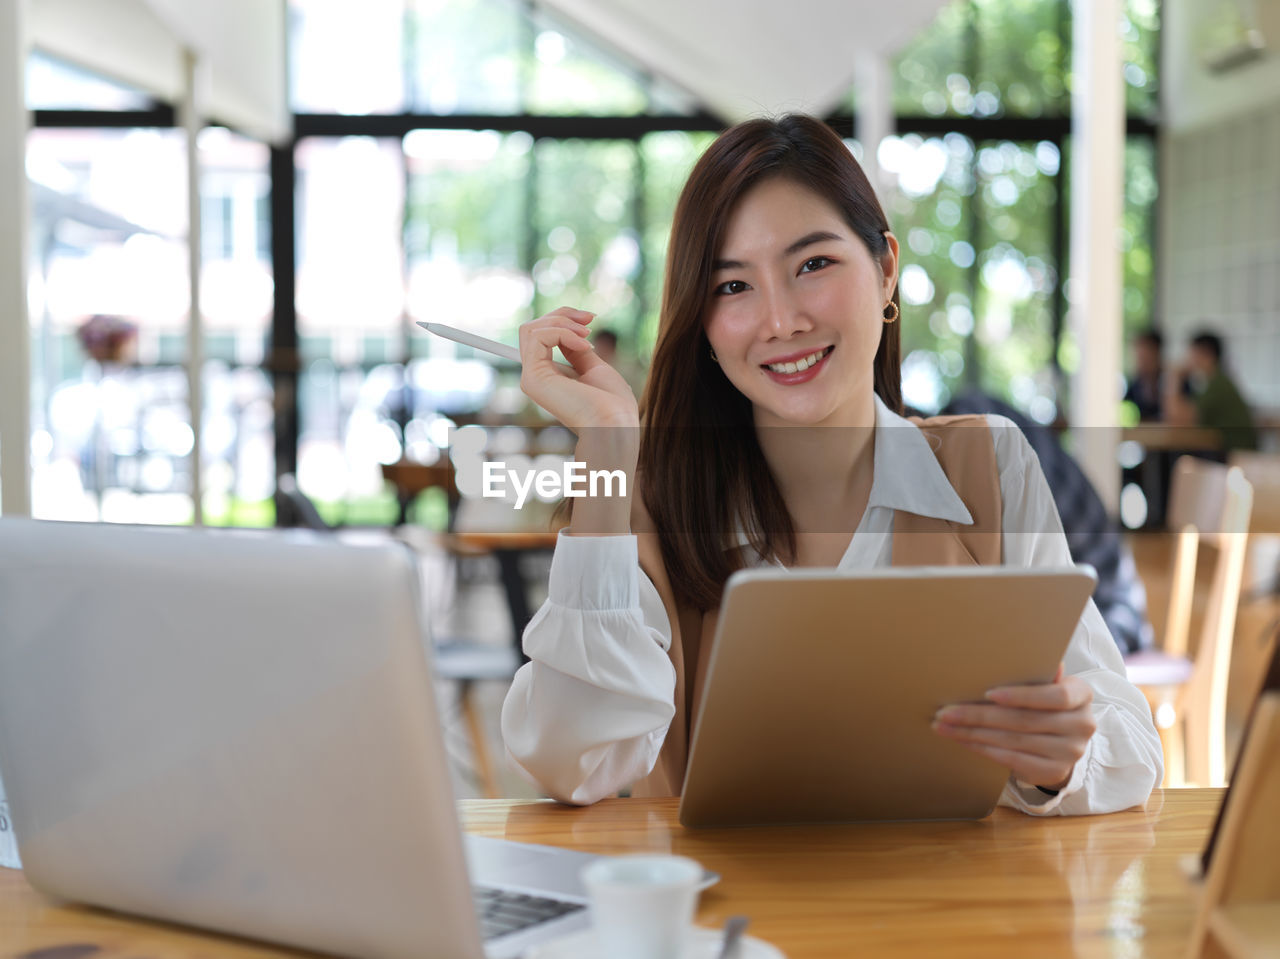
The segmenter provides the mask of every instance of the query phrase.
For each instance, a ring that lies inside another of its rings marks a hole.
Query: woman
[[[587,804],[631,786],[635,795],[678,795],[723,583],[735,568],[766,563],[853,569],[899,564],[979,562],[1029,566],[1069,566],[1067,546],[1038,462],[1019,432],[1000,418],[970,418],[955,429],[915,425],[900,416],[898,244],[865,177],[838,136],[812,117],[746,121],[722,135],[698,161],[679,200],[672,228],[659,336],[640,413],[626,382],[594,354],[587,339],[592,314],[562,307],[520,328],[523,391],[579,435],[576,457],[591,469],[623,470],[632,480],[624,496],[579,499],[555,552],[547,601],[524,633],[528,663],[517,675],[503,708],[502,727],[509,755],[536,784],[561,801]],[[934,730],[1008,767],[1011,776],[1000,802],[1035,814],[1098,813],[1140,804],[1162,777],[1160,744],[1143,697],[1127,681],[1115,646],[1090,601],[1053,683],[992,690],[987,703],[950,705],[935,716]],[[577,375],[552,363],[558,347]]]

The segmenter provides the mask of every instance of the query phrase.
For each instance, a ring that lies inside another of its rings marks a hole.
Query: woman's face
[[[773,178],[756,185],[743,196],[728,221],[723,247],[716,253],[705,332],[726,377],[752,402],[757,426],[800,425],[870,425],[865,418],[872,414],[873,362],[881,338],[884,310],[896,284],[898,243],[887,233],[889,252],[875,259],[834,206],[813,192],[787,179]]]

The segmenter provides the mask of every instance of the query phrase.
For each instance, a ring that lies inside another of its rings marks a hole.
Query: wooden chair
[[[455,683],[457,710],[465,726],[471,757],[471,771],[484,798],[501,798],[502,791],[490,750],[481,708],[477,696],[477,682],[510,683],[522,662],[519,644],[440,635],[431,619],[436,603],[431,590],[424,585],[424,600],[427,606],[428,630],[432,637],[431,651],[433,676],[437,679]],[[472,557],[484,555],[484,551],[460,546],[454,534],[438,534],[410,525],[395,528],[395,537],[423,557],[442,554],[454,561],[460,556]]]
[[[1250,522],[1249,553],[1245,563],[1244,586],[1236,632],[1237,649],[1233,650],[1233,676],[1247,680],[1232,686],[1229,721],[1238,716],[1240,704],[1254,699],[1247,681],[1258,682],[1280,639],[1280,452],[1234,451],[1228,455],[1228,465],[1241,468],[1254,493]]]
[[[1226,777],[1225,724],[1231,649],[1243,572],[1253,491],[1239,469],[1184,456],[1174,465],[1166,523],[1177,532],[1166,626],[1160,648],[1132,654],[1125,659],[1129,679],[1142,690],[1151,706],[1162,741],[1166,772],[1165,785],[1223,786]],[[1197,648],[1191,653],[1188,648],[1198,555],[1202,546],[1212,548],[1217,553]]]
[[[475,684],[484,680],[510,684],[520,664],[518,652],[509,646],[459,639],[438,641],[433,647],[433,672],[437,679],[456,681],[458,707],[467,729],[476,778],[485,798],[500,798],[502,793],[491,757],[480,708],[475,695]]]
[[[1275,867],[1280,851],[1280,770],[1280,692],[1266,692],[1259,700],[1231,789],[1227,796],[1212,854],[1188,954],[1194,958],[1260,959],[1280,955],[1280,871]]]
[[[1228,465],[1240,468],[1254,490],[1254,500],[1250,523],[1250,532],[1254,534],[1280,535],[1280,453],[1272,453],[1249,451],[1233,451],[1229,456]]]

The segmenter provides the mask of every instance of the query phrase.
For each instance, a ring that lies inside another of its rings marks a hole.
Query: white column
[[[891,81],[889,60],[883,54],[867,52],[860,55],[856,64],[855,83],[857,105],[855,134],[863,147],[864,158],[861,166],[883,204],[886,187],[876,153],[882,140],[895,132],[891,96]]]
[[[31,515],[30,434],[31,345],[27,293],[27,248],[30,225],[27,181],[25,171],[26,144],[29,116],[25,106],[24,78],[27,55],[26,13],[28,0],[0,0],[0,225],[0,344],[0,514]]]
[[[27,46],[25,15],[27,0],[0,0],[0,226],[0,318],[0,514],[25,516],[31,513],[30,454],[30,329],[26,288],[29,209],[25,162],[29,118],[25,106],[25,72]],[[22,868],[12,828],[0,833],[0,867]],[[8,819],[8,807],[3,783],[0,783],[0,813]]]
[[[202,443],[202,409],[203,335],[200,290],[202,255],[200,172],[198,141],[201,128],[199,76],[199,58],[194,50],[188,48],[183,50],[184,94],[179,107],[179,117],[186,136],[187,158],[189,281],[190,302],[187,331],[187,366],[190,422],[193,433],[193,445],[191,457],[191,492],[193,500],[193,524],[199,526],[203,524]]]
[[[1116,457],[1122,338],[1122,275],[1119,233],[1122,222],[1125,130],[1123,67],[1120,39],[1121,0],[1073,0],[1073,63],[1070,258],[1071,281],[1069,321],[1079,344],[1081,362],[1072,382],[1070,419],[1075,454],[1111,514],[1118,512],[1120,472]]]

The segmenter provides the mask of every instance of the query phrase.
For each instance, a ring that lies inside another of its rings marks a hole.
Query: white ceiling
[[[204,114],[269,141],[287,140],[291,131],[285,68],[285,0],[218,0],[214,4],[185,0],[30,0],[29,28],[33,45],[45,52],[175,103],[181,101],[185,87],[182,48],[194,49],[200,57]]]
[[[949,0],[899,0],[889,3],[866,0],[808,0],[766,3],[750,0],[540,0],[545,5],[592,32],[626,54],[687,89],[724,118],[733,121],[752,115],[798,109],[823,114],[839,107],[851,88],[860,57],[890,55],[917,35]]]
[[[890,4],[868,0],[806,0],[802,3],[754,0],[540,0],[541,4],[598,37],[647,68],[681,86],[724,119],[734,121],[749,115],[795,110],[824,113],[842,108],[862,59],[891,55],[925,28],[946,0],[898,0]],[[285,0],[220,0],[216,3],[193,3],[188,0],[30,0],[32,40],[47,52],[177,102],[182,92],[181,46],[194,47],[201,55],[209,79],[205,113],[272,141],[287,137],[289,124],[285,69]]]

